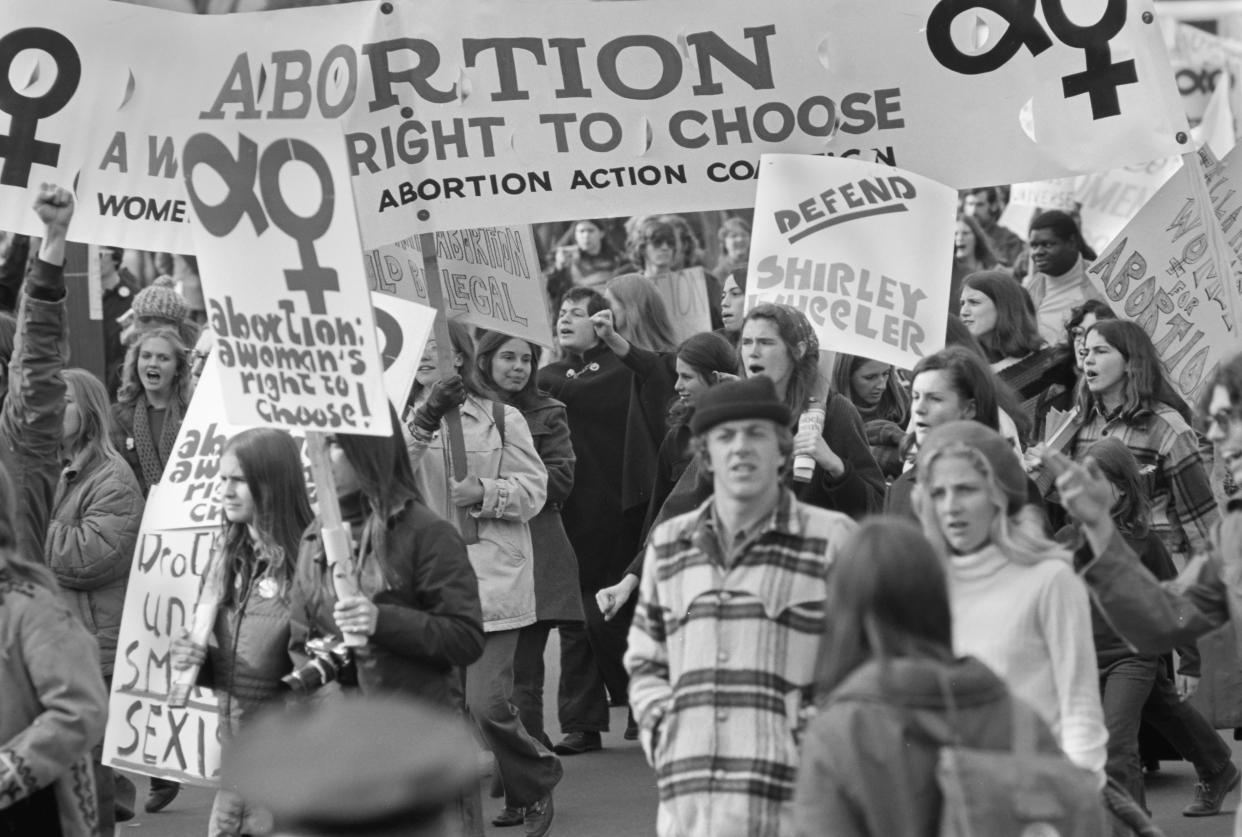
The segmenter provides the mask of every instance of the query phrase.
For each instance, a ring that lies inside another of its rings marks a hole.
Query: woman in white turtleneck
[[[1015,694],[1035,708],[1051,726],[1067,756],[1080,767],[1093,772],[1103,786],[1107,736],[1100,699],[1087,589],[1073,571],[1070,554],[1045,535],[1037,517],[1026,512],[1026,475],[1011,446],[997,432],[973,421],[954,421],[931,430],[920,450],[915,504],[925,533],[946,558],[953,620],[953,644],[956,654],[976,656],[995,671]]]

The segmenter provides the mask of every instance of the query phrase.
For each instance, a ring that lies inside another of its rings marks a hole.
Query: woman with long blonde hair
[[[953,621],[953,642],[956,653],[974,655],[995,670],[1014,692],[1038,710],[1056,734],[1063,750],[1078,766],[1094,772],[1103,787],[1107,737],[1101,706],[1087,590],[1074,573],[1070,553],[1045,535],[1039,515],[1028,504],[1027,476],[1013,448],[999,433],[974,421],[954,421],[932,429],[920,447],[915,505],[924,532],[947,564]]]

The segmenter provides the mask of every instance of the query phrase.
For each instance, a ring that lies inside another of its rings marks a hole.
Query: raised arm
[[[67,229],[73,213],[73,198],[67,190],[43,183],[36,196],[33,208],[45,225],[38,259],[21,295],[14,346],[7,373],[7,393],[0,415],[0,454],[12,478],[18,500],[18,547],[26,558],[42,564],[45,532],[60,469],[59,454],[63,423],[65,386],[61,373],[67,363],[68,347],[63,267]]]

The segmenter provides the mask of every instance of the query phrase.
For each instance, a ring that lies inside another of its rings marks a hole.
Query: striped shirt
[[[1198,435],[1173,408],[1161,403],[1154,410],[1142,409],[1128,421],[1116,414],[1110,419],[1094,404],[1090,410],[1073,443],[1072,455],[1081,460],[1092,443],[1106,436],[1114,437],[1125,443],[1138,460],[1152,507],[1152,528],[1172,555],[1187,557],[1208,551],[1211,531],[1220,516],[1200,448]]]
[[[737,533],[726,557],[711,498],[695,511],[670,519],[652,531],[624,664],[630,673],[629,695],[649,762],[655,768],[660,799],[656,831],[665,837],[771,837],[790,832],[801,710],[808,703],[823,624],[827,570],[855,523],[845,515],[799,503],[790,491],[784,491],[773,514],[748,534]]]

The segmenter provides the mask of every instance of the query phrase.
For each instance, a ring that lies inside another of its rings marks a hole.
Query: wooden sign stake
[[[453,363],[454,352],[448,327],[447,310],[444,303],[434,233],[422,233],[419,238],[423,259],[423,273],[430,305],[437,310],[433,331],[437,346],[437,361],[442,380],[459,373]],[[450,464],[453,478],[460,481],[468,477],[468,472],[460,410],[455,407],[444,416],[444,424],[447,437]],[[457,508],[458,528],[467,544],[478,543],[477,521],[463,508]]]

